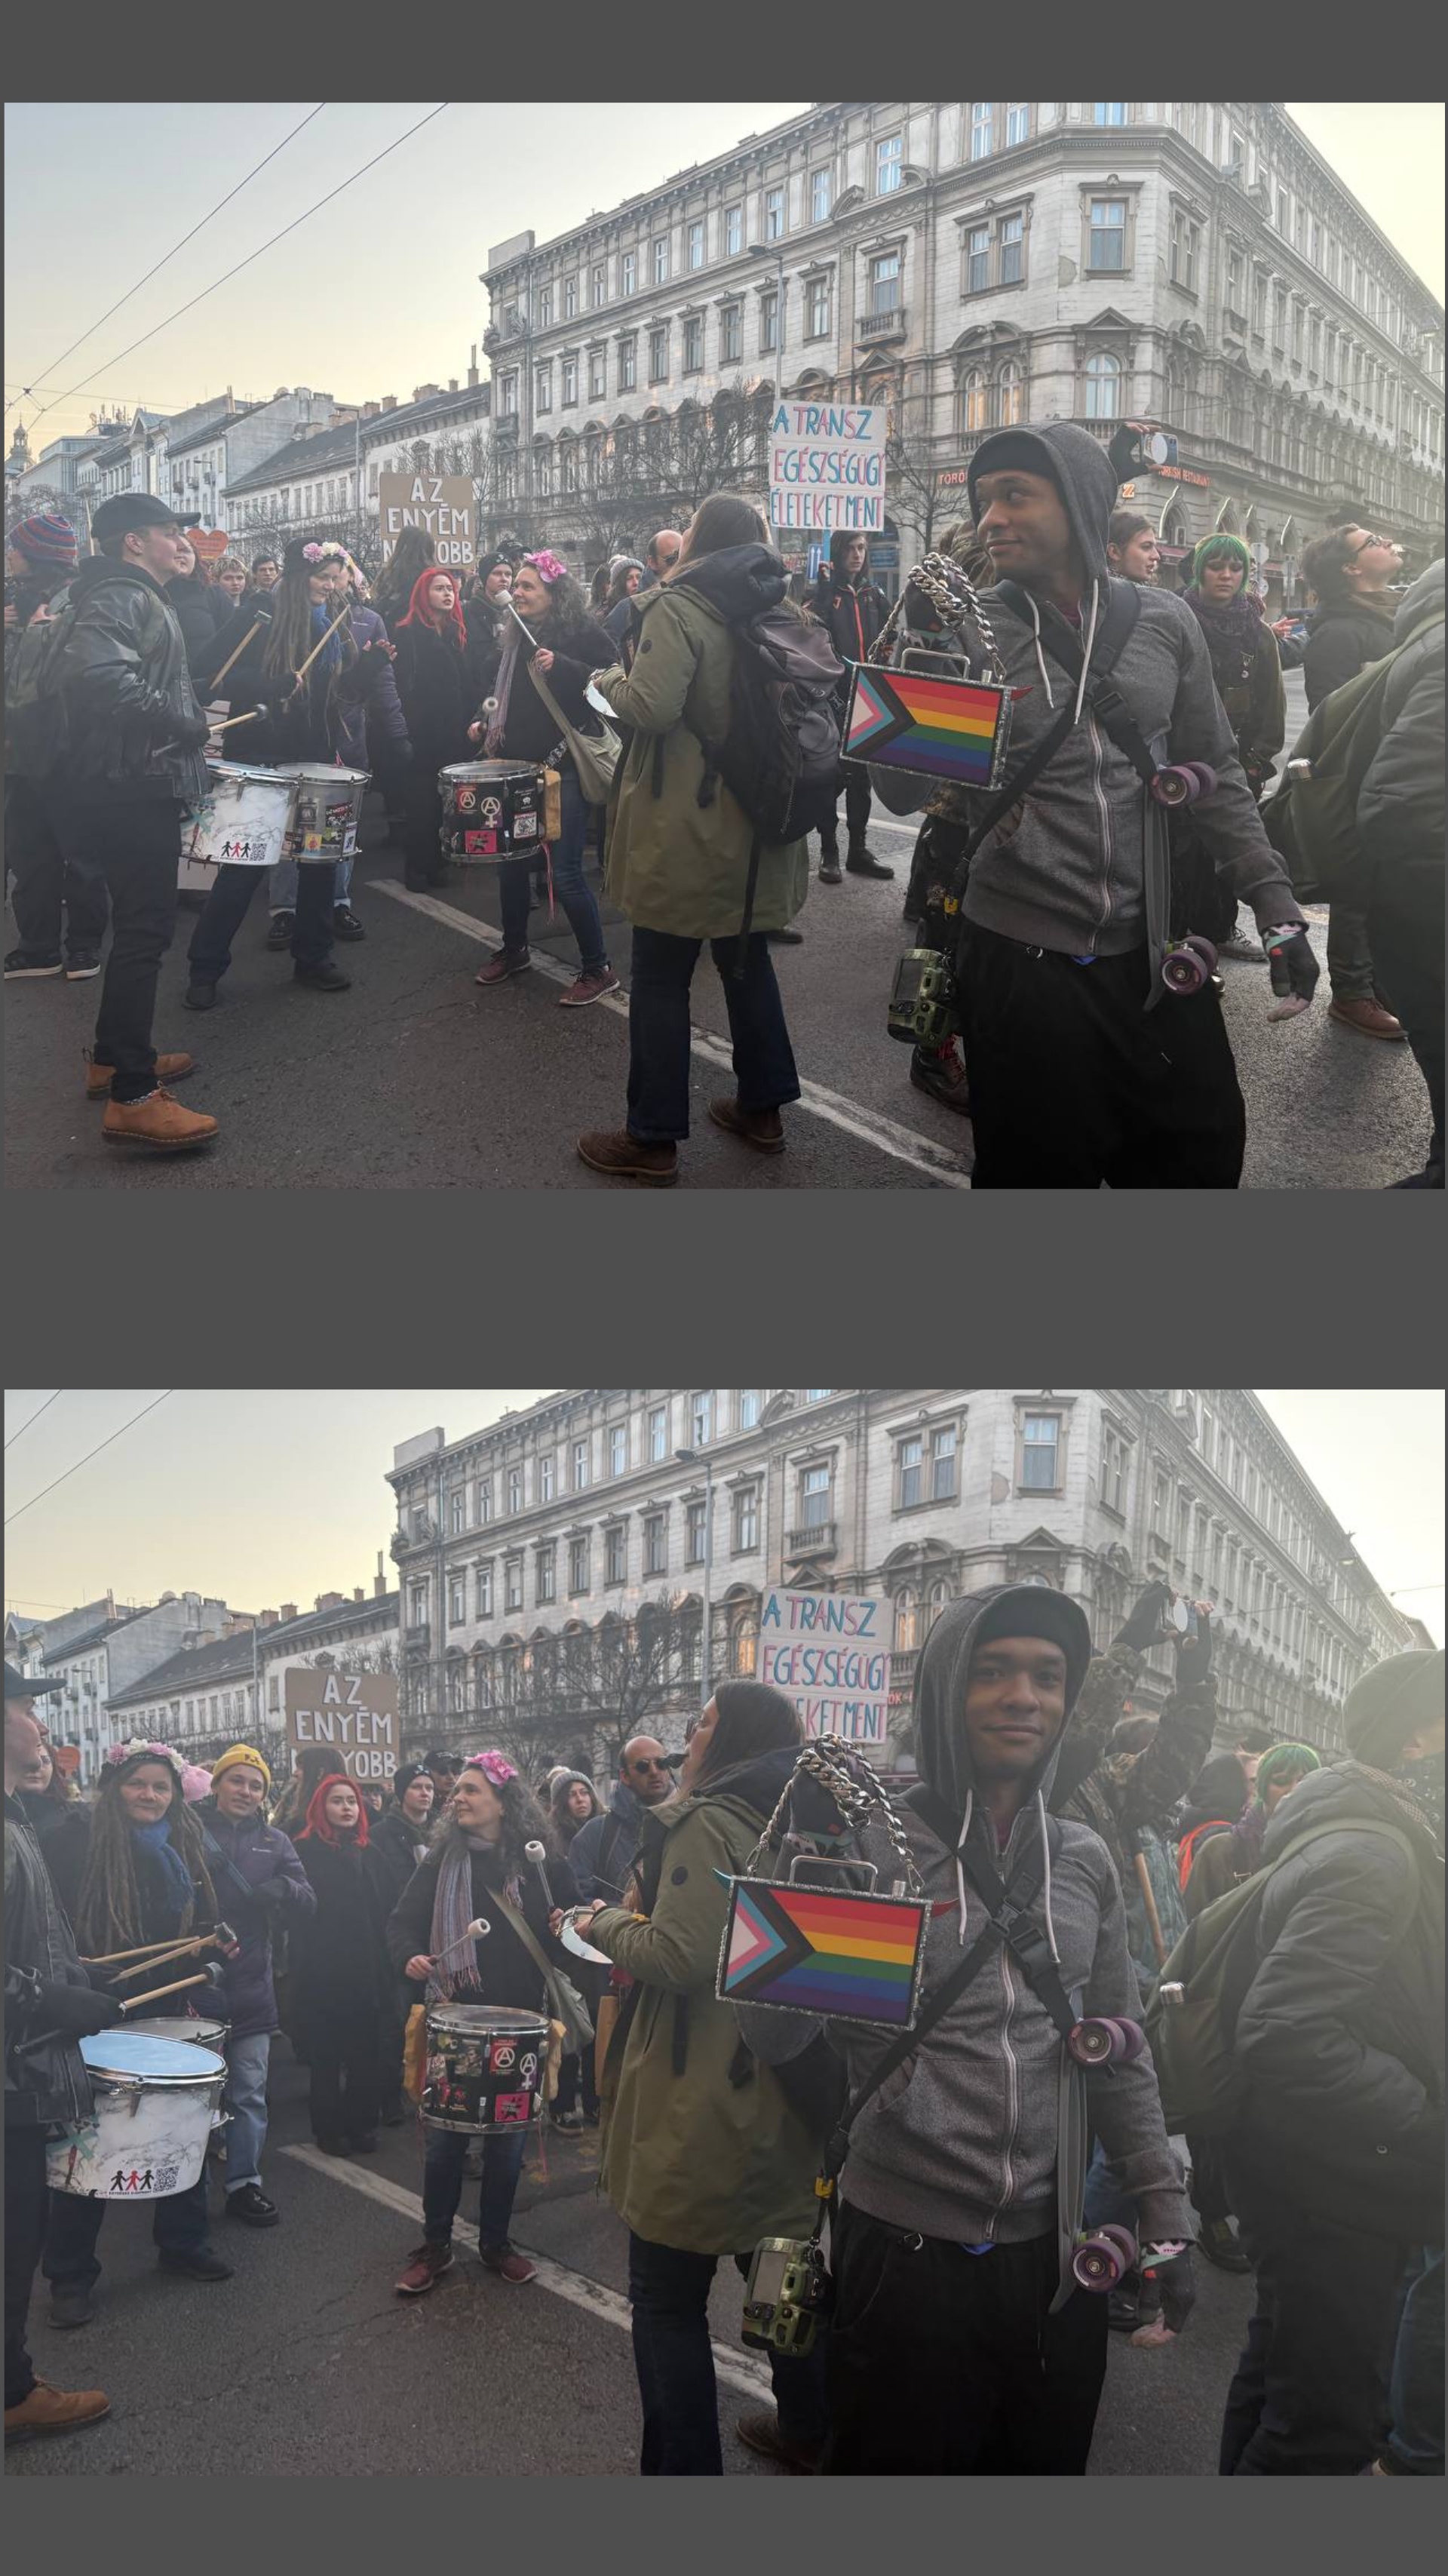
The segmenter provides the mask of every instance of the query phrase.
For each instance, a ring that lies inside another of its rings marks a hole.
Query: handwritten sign
[[[769,475],[771,524],[777,528],[880,533],[884,530],[886,406],[779,401],[771,418]]]
[[[388,1781],[398,1767],[398,1678],[393,1674],[348,1675],[332,1669],[310,1669],[292,1666],[284,1674],[287,1739],[295,1750],[320,1746],[335,1753],[337,1770],[358,1781]]]
[[[886,1743],[890,1655],[884,1632],[887,1605],[880,1598],[791,1590],[767,1590],[760,1605],[760,1680],[785,1692],[800,1712],[809,1738],[832,1733],[846,1741],[883,1748]]]
[[[404,527],[423,527],[434,541],[434,560],[441,569],[471,570],[476,558],[475,493],[471,476],[441,476],[415,471],[384,471],[378,477],[378,490],[382,559],[388,562]]]

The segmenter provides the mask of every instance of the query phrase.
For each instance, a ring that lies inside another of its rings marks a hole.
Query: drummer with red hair
[[[373,2153],[385,2071],[381,2057],[384,2033],[392,2027],[394,1980],[385,1948],[386,1877],[370,1844],[367,1811],[354,1780],[333,1769],[318,1783],[295,1847],[317,1898],[315,1912],[289,1934],[292,2033],[310,2068],[310,2118],[315,2141],[325,2154]]]
[[[469,758],[467,730],[474,695],[467,667],[467,633],[455,579],[445,571],[430,565],[415,580],[406,612],[395,627],[395,678],[413,751],[413,765],[408,784],[403,835],[406,885],[418,890],[444,883],[448,875],[440,844],[441,806],[437,779],[441,769]]]

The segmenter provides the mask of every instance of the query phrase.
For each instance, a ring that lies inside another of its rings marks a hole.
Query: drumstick
[[[470,1942],[488,1936],[492,1927],[488,1920],[478,1919],[470,1923],[461,1939],[448,1946],[434,1958],[433,1967],[440,1965],[441,1961],[468,1946]]]
[[[83,1965],[113,1964],[121,1960],[138,1959],[157,1964],[171,1955],[210,1943],[220,1947],[229,1946],[236,1937],[230,1926],[219,1921],[209,1932],[142,1945],[136,1948],[84,1959]]]
[[[547,1874],[545,1845],[540,1841],[532,1840],[525,1844],[525,1857],[534,1867],[540,1880],[548,1907],[551,1913],[555,1902]]]
[[[227,661],[214,676],[208,685],[214,690],[240,657],[262,625],[271,623],[271,612],[261,611],[247,634],[238,645]]]
[[[294,674],[295,680],[299,684],[314,661],[351,612],[350,601],[343,608],[304,662]]]
[[[535,651],[539,649],[538,643],[514,606],[510,597],[506,603],[510,613]]]
[[[134,1965],[119,1969],[111,1984],[129,1981],[158,1967],[178,1963],[184,1958],[195,1955],[200,1951],[201,1941],[179,1942],[171,1951],[163,1951],[155,1958],[137,1961]]]
[[[149,2005],[165,1996],[200,1985],[213,1985],[218,1981],[207,1972],[176,1982],[146,1995],[136,1997],[120,2004],[118,2008],[123,2015],[144,2005]]]

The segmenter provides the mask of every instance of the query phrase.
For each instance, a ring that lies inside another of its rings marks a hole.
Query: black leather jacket
[[[146,573],[103,556],[90,557],[53,605],[57,616],[68,606],[75,614],[61,651],[59,677],[65,693],[68,722],[66,779],[81,792],[108,784],[138,794],[176,797],[194,807],[205,793],[206,771],[199,750],[171,748],[176,722],[198,715],[181,628],[161,586]]]
[[[90,2114],[91,2087],[76,2042],[56,2035],[26,2045],[31,2026],[43,2027],[38,1981],[85,1987],[89,1984],[32,1828],[17,1798],[7,1794],[4,1807],[5,2029],[5,2125],[69,2124]]]

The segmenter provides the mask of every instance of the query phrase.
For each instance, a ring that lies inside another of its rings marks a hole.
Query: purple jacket
[[[376,765],[368,756],[368,739],[406,741],[407,726],[389,657],[383,656],[386,667],[363,702],[337,707],[336,714],[337,748],[344,765],[369,770]],[[368,645],[388,642],[387,628],[379,612],[367,606],[353,606],[348,623],[359,651]]]
[[[279,2027],[272,1973],[272,1929],[313,1914],[316,1896],[291,1839],[260,1816],[238,1823],[220,1816],[214,1797],[207,1797],[195,1809],[206,1833],[206,1856],[220,1918],[232,1926],[240,1942],[239,1956],[222,1962],[223,1982],[219,2000],[234,2039],[273,2031]],[[267,1887],[266,1900],[248,1892]]]

